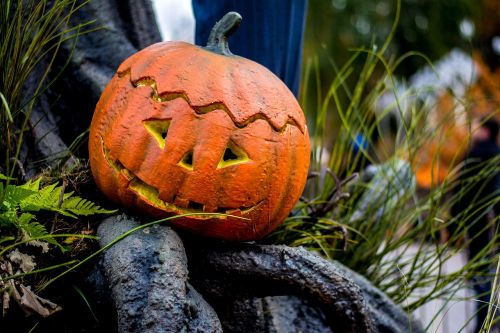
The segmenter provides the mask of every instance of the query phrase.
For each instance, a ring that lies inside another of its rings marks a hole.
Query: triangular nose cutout
[[[218,164],[217,168],[224,168],[230,166],[248,162],[250,159],[244,150],[236,145],[234,142],[230,141],[224,151],[223,155],[220,160]]]

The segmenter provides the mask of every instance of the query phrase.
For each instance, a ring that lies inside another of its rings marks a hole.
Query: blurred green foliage
[[[381,46],[387,38],[390,33],[395,17],[397,1],[393,0],[380,0],[376,1],[362,0],[310,0],[308,10],[307,26],[305,36],[304,60],[313,57],[318,56],[322,79],[328,82],[335,76],[331,61],[337,64],[344,64],[351,55],[350,49],[362,47]],[[396,32],[387,53],[398,57],[410,51],[417,51],[423,53],[432,60],[438,59],[456,46],[468,50],[472,49],[470,38],[474,31],[474,22],[480,19],[482,15],[483,1],[471,0],[402,0],[401,5],[401,13]],[[396,74],[410,75],[425,62],[420,58],[414,57],[407,60],[404,65],[399,67]]]
[[[308,119],[308,125],[312,136],[317,135],[315,122],[322,107],[323,96],[327,95],[330,88],[339,77],[340,70],[349,62],[349,70],[343,75],[341,85],[345,88],[338,91],[338,105],[330,105],[324,115],[330,142],[337,137],[339,123],[338,106],[346,107],[352,102],[348,92],[353,90],[361,78],[368,57],[376,53],[381,54],[390,63],[401,60],[401,63],[391,67],[392,73],[396,78],[407,78],[425,65],[435,62],[455,48],[459,48],[472,55],[472,50],[479,50],[484,54],[480,41],[485,39],[485,33],[491,35],[484,26],[495,25],[498,20],[491,12],[496,6],[491,5],[495,0],[388,0],[309,0],[304,44],[303,67],[303,80],[301,88],[301,103]],[[379,80],[388,74],[382,63],[378,63],[368,77],[360,96],[366,97],[374,89],[385,89]],[[374,104],[366,103],[365,107],[373,108]],[[378,52],[386,46],[385,52]],[[368,117],[367,121],[371,122],[373,117]]]

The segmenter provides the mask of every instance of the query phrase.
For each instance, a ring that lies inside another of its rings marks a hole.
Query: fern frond
[[[28,198],[37,192],[33,190],[13,185],[8,185],[5,187],[3,201],[0,205],[0,209],[5,210],[15,209],[19,203]]]
[[[56,241],[52,234],[48,232],[45,226],[35,220],[35,215],[28,212],[37,212],[41,210],[46,210],[56,212],[62,215],[75,218],[79,215],[85,215],[113,213],[114,211],[104,209],[90,201],[77,196],[73,196],[74,192],[62,193],[63,188],[56,183],[40,188],[41,178],[39,178],[19,186],[13,185],[4,185],[0,181],[0,194],[4,195],[0,203],[0,227],[4,227],[17,228],[22,235],[22,239],[28,244],[37,246],[41,244],[35,240],[42,236],[44,241],[58,247],[63,251],[67,250],[63,246]]]
[[[22,213],[17,219],[15,223],[20,227],[22,228],[30,223],[36,217],[32,214],[28,213]],[[45,233],[43,233],[39,234],[34,231],[36,230],[32,230],[35,232],[32,236],[30,232],[27,233],[32,237],[41,236],[46,234],[46,230]],[[44,228],[43,228],[44,230],[46,229]]]
[[[1,173],[0,174],[0,180],[15,180],[15,178],[12,178],[5,175]]]
[[[11,242],[15,240],[15,237],[13,236],[4,236],[6,237],[1,237],[0,240],[0,244],[7,242]]]
[[[61,200],[61,195],[62,187],[56,183],[47,186],[41,189],[37,192],[21,201],[19,204],[21,210],[26,212],[28,211],[35,212],[41,210],[47,210],[56,212],[62,215],[74,218],[77,218],[77,215],[88,216],[86,215],[114,213],[114,210],[108,210],[104,209],[90,201],[77,196],[73,196],[73,192],[64,193]]]
[[[12,227],[12,226],[16,225],[17,218],[17,214],[15,210],[7,210],[7,211],[0,213],[0,226]]]
[[[90,201],[77,196],[64,200],[60,208],[67,214],[69,212],[76,215],[82,215],[84,216],[96,214],[107,214],[116,212],[116,210],[107,210],[101,207]]]
[[[34,191],[39,191],[40,189],[40,184],[42,179],[41,177],[34,180],[29,180],[24,184],[19,186],[19,187],[27,189]]]
[[[18,203],[22,211],[28,211],[35,212],[41,210],[47,210],[59,212],[59,203],[60,199],[61,187],[57,187],[57,183],[46,186],[30,196],[25,198]]]
[[[37,237],[46,236],[50,236],[50,235],[46,228],[41,224],[34,220],[35,216],[29,213],[22,213],[19,217],[17,221],[17,226],[21,231],[23,235],[23,240],[29,241],[29,240]],[[63,251],[65,250],[63,246],[58,243],[55,238],[49,237],[43,240],[58,247]]]
[[[74,193],[74,191],[72,191],[70,192],[64,193],[63,198],[63,202],[71,197]]]

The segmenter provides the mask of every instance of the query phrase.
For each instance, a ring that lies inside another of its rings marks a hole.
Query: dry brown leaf
[[[35,258],[33,256],[22,253],[17,249],[15,249],[8,254],[7,257],[11,262],[17,264],[19,267],[21,271],[25,273],[30,272],[35,268],[36,264],[33,259]]]
[[[3,291],[2,296],[2,314],[4,318],[10,306],[11,293],[15,293],[19,296],[16,289],[15,290],[15,285],[13,280],[9,280],[5,282],[1,281],[0,285]],[[0,269],[5,272],[9,275],[13,275],[12,264],[8,261],[2,261],[0,264]]]
[[[10,296],[8,292],[9,291],[4,291],[2,297],[2,313],[3,317],[5,317],[7,313],[8,309],[9,311]]]
[[[38,314],[43,317],[47,317],[56,312],[61,310],[62,308],[56,304],[46,299],[40,297],[33,292],[30,288],[25,286],[21,284],[20,287],[22,295],[19,300],[19,304],[24,311],[27,315],[34,314]]]
[[[9,290],[9,289],[3,281],[0,281],[0,288],[3,292],[2,293],[2,316],[5,317],[9,308],[10,299]],[[0,264],[0,269],[4,269],[5,265]],[[1,274],[0,276],[1,278]]]
[[[46,242],[35,240],[31,240],[33,241],[30,241],[26,244],[33,246],[42,248],[41,249],[42,253],[47,253],[49,250],[49,244]]]
[[[78,240],[78,238],[73,236],[71,236],[64,239],[63,243],[66,244],[70,245],[74,243],[74,242]]]
[[[4,302],[4,308],[6,305],[7,310],[6,308],[4,315],[5,315],[9,307],[9,304],[11,297],[17,302],[19,303],[20,299],[20,295],[15,285],[14,280],[13,281],[12,279],[7,281],[8,289],[6,292],[7,294],[7,296],[4,295],[4,299],[8,299],[7,306]]]
[[[10,306],[10,300],[13,299],[21,308],[27,316],[34,314],[37,314],[43,317],[47,317],[63,308],[46,299],[40,297],[33,292],[29,286],[27,287],[17,282],[17,284],[14,279],[10,279],[5,282],[1,282],[0,286],[3,290],[2,295],[2,313],[5,317]],[[31,256],[21,253],[16,249],[7,256],[10,261],[2,261],[0,264],[0,268],[9,275],[13,275],[12,262],[19,265],[20,269],[24,272],[32,271],[35,265],[32,260]]]

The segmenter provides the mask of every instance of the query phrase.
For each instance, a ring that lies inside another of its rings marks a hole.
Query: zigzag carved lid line
[[[184,99],[197,114],[205,114],[217,110],[221,110],[226,112],[236,126],[242,128],[259,119],[265,120],[275,131],[283,132],[288,124],[297,127],[303,134],[304,132],[301,126],[292,117],[288,116],[288,119],[282,127],[278,127],[274,125],[267,116],[261,113],[257,113],[242,121],[238,121],[229,108],[222,101],[218,101],[204,105],[193,105],[188,96],[184,91],[168,92],[164,92],[158,93],[157,85],[154,79],[150,77],[142,77],[137,80],[133,81],[130,79],[131,84],[135,87],[141,87],[146,86],[152,89],[151,99],[157,102],[165,102],[180,98]],[[118,77],[130,76],[130,68],[125,71],[118,73]]]

